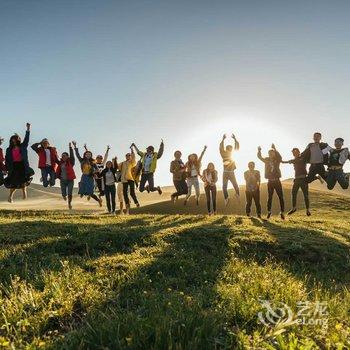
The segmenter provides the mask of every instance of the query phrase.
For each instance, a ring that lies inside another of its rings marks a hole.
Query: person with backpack
[[[160,186],[154,186],[154,174],[156,170],[157,165],[157,161],[162,157],[164,150],[164,143],[162,139],[158,152],[155,152],[154,146],[148,146],[145,152],[140,151],[134,142],[131,147],[133,147],[138,155],[141,157],[141,178],[139,187],[139,191],[142,192],[145,190],[149,193],[149,192],[153,192],[157,191],[161,196],[162,192]]]
[[[60,180],[60,185],[62,197],[66,202],[68,198],[68,207],[71,211],[72,207],[72,203],[74,184],[74,180],[76,179],[75,170],[74,172],[75,159],[72,145],[73,144],[69,143],[69,153],[65,152],[62,153],[61,158],[58,162],[58,165],[56,171],[56,178]]]
[[[267,212],[268,210],[267,218],[270,219],[272,212],[272,198],[275,191],[279,199],[280,205],[280,216],[283,220],[285,219],[284,210],[284,201],[282,185],[280,180],[281,176],[280,165],[282,161],[282,158],[280,154],[273,143],[268,153],[268,157],[262,157],[261,151],[261,147],[258,147],[258,151],[257,155],[258,159],[262,161],[265,165],[265,177],[268,181],[267,185],[268,189],[268,193]]]
[[[51,146],[47,138],[44,138],[40,143],[34,143],[31,147],[37,154],[39,158],[38,168],[41,170],[41,177],[44,187],[51,187],[55,185],[56,175],[55,177],[58,160],[57,152],[55,147]]]

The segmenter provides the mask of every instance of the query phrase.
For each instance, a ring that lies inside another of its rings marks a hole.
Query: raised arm
[[[261,150],[262,150],[260,146],[259,145],[257,155],[258,159],[265,163],[266,161],[266,159],[262,157]]]
[[[201,154],[200,153],[200,157],[199,157],[198,161],[201,162],[207,148],[207,146],[204,146],[204,148]]]
[[[73,148],[71,143],[69,143],[69,152],[70,162],[73,167],[75,164],[75,158]]]
[[[106,163],[108,159],[109,149],[110,151],[110,146],[108,145],[104,156],[102,164],[105,166]]]
[[[37,154],[39,151],[40,143],[35,143],[31,146],[32,150],[34,150]]]
[[[164,150],[164,143],[162,139],[161,142],[157,155],[157,159],[160,159],[162,157]]]
[[[234,134],[232,134],[232,137],[234,141],[234,149],[238,151],[240,147],[240,145]]]
[[[224,141],[226,138],[226,134],[224,134],[220,143],[219,148],[220,154],[223,155],[224,151]]]
[[[26,148],[27,148],[29,144],[30,134],[31,125],[32,124],[28,123],[26,125],[26,130],[25,137],[22,143],[22,145]]]
[[[77,158],[79,161],[80,162],[84,161],[83,160],[83,159],[80,155],[79,151],[77,147],[77,145],[75,141],[72,141],[72,143],[74,147],[75,154]]]
[[[136,143],[132,143],[131,147],[133,147],[138,155],[141,157],[143,157],[144,153],[140,151],[136,145],[134,144]]]

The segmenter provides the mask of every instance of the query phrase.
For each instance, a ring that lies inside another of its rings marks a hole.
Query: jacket
[[[32,168],[30,168],[28,157],[28,148],[30,135],[30,131],[26,131],[25,137],[22,142],[20,146],[20,150],[22,159],[22,161],[24,164],[25,172],[26,176],[30,176],[34,175],[34,172]],[[13,170],[13,164],[12,149],[13,148],[9,147],[6,150],[5,161],[5,165],[7,169],[8,173],[10,177]]]
[[[276,180],[280,178],[281,178],[280,163],[281,165],[282,159],[282,158],[279,152],[275,150],[276,154],[276,155],[275,159],[271,159],[270,157],[263,158],[261,154],[261,151],[258,152],[257,156],[261,161],[265,163],[265,178],[269,180]]]
[[[39,158],[38,166],[41,170],[42,169],[46,167],[46,154],[45,149],[39,144],[41,143],[36,143],[31,146],[31,148],[38,154]],[[57,167],[58,159],[57,152],[55,147],[47,147],[50,151],[51,168],[55,171]]]
[[[149,173],[154,173],[156,169],[157,165],[157,160],[161,158],[163,154],[164,150],[164,144],[163,141],[160,145],[159,151],[152,154],[152,159],[150,168]],[[137,152],[140,157],[141,157],[142,171],[143,172],[144,172],[144,168],[145,160],[147,153],[148,152],[142,152],[138,150]]]
[[[301,158],[302,157],[305,159],[306,163],[310,163],[311,153],[310,147],[315,143],[309,143],[306,148],[301,154]],[[319,144],[321,151],[326,151],[326,147],[327,149],[329,147],[327,143],[320,142]],[[323,164],[327,164],[328,163],[328,159],[329,157],[328,152],[323,152]]]
[[[75,159],[73,151],[73,148],[70,148],[69,151],[70,155],[68,160],[65,162],[62,161],[62,160],[58,162],[58,165],[56,171],[56,177],[59,179],[61,179],[62,164],[65,163],[65,167],[67,176],[67,180],[71,181],[75,179],[76,179],[75,170],[74,172]]]
[[[182,160],[173,160],[170,165],[170,171],[173,175],[173,181],[180,181],[185,179],[186,178],[185,165]]]
[[[218,174],[216,170],[212,171],[211,174],[212,177],[210,183],[208,178],[209,174],[209,173],[206,168],[203,172],[202,178],[205,187],[210,186],[215,186],[217,181],[218,181]]]
[[[135,169],[136,165],[136,162],[135,155],[132,151],[131,155],[131,159],[129,161],[125,160],[124,162],[119,163],[118,167],[121,173],[121,182],[124,183],[128,182],[129,180],[134,181],[135,181],[135,171],[132,171]]]
[[[227,151],[224,146],[224,140],[222,140],[220,144],[219,151],[220,149],[220,154],[222,158],[224,167],[224,171],[233,171],[236,169],[236,165],[234,161],[232,159],[232,155],[233,151]],[[239,150],[239,145],[238,141],[235,140],[234,150]]]

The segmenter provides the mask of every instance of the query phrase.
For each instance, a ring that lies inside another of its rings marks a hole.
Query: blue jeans
[[[74,180],[62,180],[61,178],[60,182],[61,192],[63,197],[71,197],[73,192],[74,184]]]
[[[43,182],[43,185],[44,187],[53,186],[55,185],[55,172],[51,166],[48,166],[44,168],[41,168],[41,174]]]
[[[337,182],[338,182],[342,189],[347,189],[349,186],[349,178],[343,171],[343,169],[330,169],[328,172],[326,179],[327,184],[327,188],[330,190],[334,188]]]

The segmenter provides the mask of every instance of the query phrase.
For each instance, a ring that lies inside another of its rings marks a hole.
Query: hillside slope
[[[349,219],[350,199],[344,197],[341,205],[329,197],[318,203],[320,215],[309,218],[298,214],[284,222],[278,219],[267,221],[241,216],[141,215],[114,218],[106,216],[67,215],[63,212],[44,212],[0,213],[0,306],[0,345],[4,348],[93,349],[343,349],[350,348],[350,250]],[[300,305],[307,305],[309,313],[317,311],[320,303],[326,307],[325,312],[315,315],[309,323],[298,324]],[[271,323],[262,324],[258,315],[260,311],[265,321],[280,304],[288,314],[273,318]],[[271,304],[272,312],[265,309],[263,299]],[[323,322],[314,324],[314,318]]]

